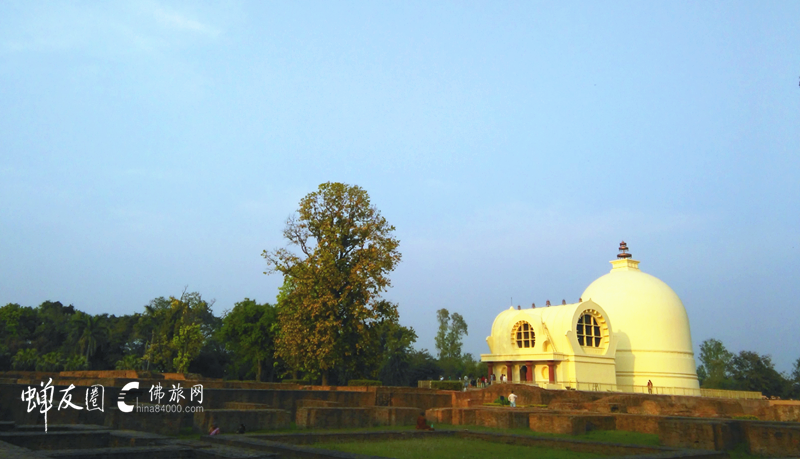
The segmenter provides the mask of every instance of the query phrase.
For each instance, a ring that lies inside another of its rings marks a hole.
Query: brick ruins
[[[308,434],[241,436],[203,437],[202,441],[178,440],[178,432],[206,433],[213,423],[225,433],[234,433],[241,423],[250,431],[288,428],[292,421],[299,427],[316,429],[414,425],[421,410],[433,424],[471,425],[577,435],[593,430],[619,430],[658,434],[662,448],[611,451],[608,445],[587,446],[586,442],[512,436],[498,440],[497,435],[459,432],[434,432],[429,434],[470,436],[486,440],[527,444],[553,442],[566,449],[587,448],[622,456],[658,453],[658,457],[691,457],[727,457],[724,451],[744,445],[749,453],[766,456],[797,456],[800,452],[800,402],[550,390],[518,384],[497,384],[486,389],[455,392],[403,387],[332,387],[212,380],[185,380],[183,375],[139,374],[127,371],[58,373],[8,372],[0,376],[0,458],[85,457],[136,458],[295,457],[358,457],[341,453],[325,455],[297,444],[308,443]],[[139,381],[141,389],[127,393],[127,403],[149,404],[147,388],[157,383],[165,385],[202,383],[204,390],[201,413],[122,413],[116,406],[121,387],[132,381]],[[105,388],[103,412],[71,409],[57,410],[59,394],[71,384],[75,386],[73,404],[82,405],[86,387],[98,384]],[[48,432],[44,433],[43,416],[38,410],[29,411],[20,394],[29,387],[38,389],[52,377],[54,389],[53,409],[48,412]],[[485,406],[513,390],[518,395],[517,408]],[[373,432],[366,434],[329,434],[335,436],[358,435],[366,439],[379,435]],[[394,433],[406,439],[429,432]]]

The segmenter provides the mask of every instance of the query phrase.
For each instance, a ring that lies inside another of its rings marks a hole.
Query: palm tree
[[[83,321],[84,326],[83,331],[79,339],[79,343],[83,352],[85,352],[88,363],[91,357],[96,351],[104,346],[108,338],[108,329],[107,325],[100,316],[86,315]]]

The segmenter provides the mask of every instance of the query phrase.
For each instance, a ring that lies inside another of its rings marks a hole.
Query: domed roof
[[[514,356],[526,355],[530,357],[536,355],[549,352],[567,353],[584,355],[584,351],[578,343],[575,333],[575,329],[580,315],[589,310],[597,312],[602,319],[604,325],[610,323],[608,315],[603,308],[594,302],[588,300],[577,303],[532,309],[526,309],[518,310],[512,307],[498,314],[492,326],[492,334],[486,338],[491,354],[495,355]],[[515,346],[512,331],[515,324],[525,322],[529,324],[535,338],[535,344],[530,349],[521,349]],[[602,346],[598,346],[598,352],[590,352],[595,355],[613,355],[616,341],[607,338]]]
[[[589,285],[583,293],[582,298],[592,300],[602,306],[611,317],[614,331],[619,337],[617,351],[647,351],[654,350],[665,351],[692,352],[692,346],[688,316],[683,304],[677,295],[667,284],[655,277],[640,271],[638,267],[639,261],[630,259],[630,254],[623,253],[626,257],[611,261],[612,270]]]

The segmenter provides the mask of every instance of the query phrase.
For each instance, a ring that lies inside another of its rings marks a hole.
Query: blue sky
[[[800,2],[214,2],[45,2],[3,1],[0,5],[0,303],[32,305],[55,299],[91,313],[133,314],[157,296],[179,295],[185,286],[214,300],[218,315],[246,297],[272,303],[282,279],[266,275],[261,250],[284,246],[280,231],[302,197],[327,180],[361,185],[396,230],[403,258],[385,297],[400,304],[401,321],[418,331],[417,347],[432,349],[437,308],[461,313],[470,325],[464,351],[484,354],[492,319],[511,304],[574,302],[592,281],[608,271],[620,240],[627,241],[642,270],[667,282],[681,296],[690,317],[695,348],[706,338],[719,338],[731,351],[751,350],[772,356],[779,370],[788,371],[800,354],[798,307],[800,159]]]

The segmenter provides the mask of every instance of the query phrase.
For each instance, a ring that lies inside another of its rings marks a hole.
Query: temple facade
[[[513,307],[500,313],[496,318],[487,341],[490,353],[481,355],[481,360],[489,365],[489,373],[499,382],[505,378],[510,382],[534,384],[547,388],[613,391],[636,391],[651,382],[659,393],[700,394],[688,317],[681,300],[666,283],[638,269],[639,261],[632,259],[624,241],[616,260],[611,261],[612,270],[588,286],[577,303],[556,305],[521,309]]]

